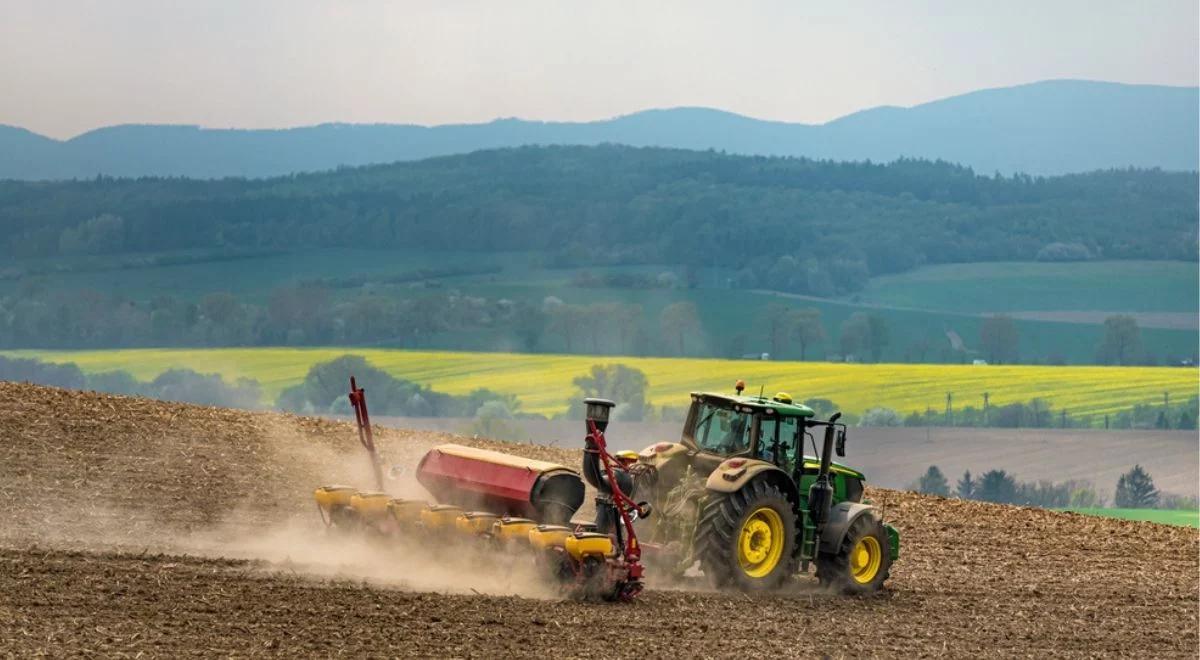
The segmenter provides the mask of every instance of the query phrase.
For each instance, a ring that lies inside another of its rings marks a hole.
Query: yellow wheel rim
[[[851,575],[856,582],[863,585],[871,583],[876,577],[882,564],[882,552],[880,544],[876,538],[871,536],[866,536],[859,539],[852,550],[850,557],[850,563]]]
[[[754,511],[744,522],[739,535],[738,544],[738,558],[739,566],[746,575],[753,578],[760,578],[769,575],[780,562],[786,542],[784,525],[781,517],[773,508],[763,507]]]

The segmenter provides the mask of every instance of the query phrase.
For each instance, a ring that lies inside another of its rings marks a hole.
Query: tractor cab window
[[[698,407],[693,439],[701,450],[724,456],[733,455],[747,451],[750,446],[750,435],[753,418],[751,414],[741,412],[704,403]]]
[[[795,417],[786,417],[779,420],[779,432],[780,454],[784,459],[777,464],[789,474],[794,474],[802,452],[804,427],[801,418]]]
[[[801,428],[798,418],[794,417],[772,418],[762,417],[760,423],[756,456],[760,459],[775,464],[790,474],[794,471],[799,443],[798,434]]]

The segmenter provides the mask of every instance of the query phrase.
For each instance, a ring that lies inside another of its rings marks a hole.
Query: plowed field
[[[831,597],[804,580],[781,595],[755,596],[707,591],[700,579],[680,585],[654,585],[634,604],[562,602],[542,592],[518,566],[473,561],[451,553],[333,542],[324,537],[310,499],[312,486],[330,482],[366,483],[362,458],[350,425],[275,414],[256,414],[0,383],[0,655],[90,655],[469,656],[832,656],[1090,656],[1197,657],[1200,534],[1198,530],[933,498],[880,490],[869,493],[903,534],[903,555],[884,594],[868,598]],[[389,463],[410,466],[428,445],[448,439],[436,434],[381,430],[380,443]],[[513,452],[576,464],[577,451],[512,445]],[[398,474],[395,490],[407,490],[405,474]]]

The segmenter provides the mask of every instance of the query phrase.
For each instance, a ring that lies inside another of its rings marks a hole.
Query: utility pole
[[[1164,391],[1163,396],[1163,429],[1165,430],[1170,428],[1169,408],[1169,392]]]
[[[1067,428],[1067,410],[1063,409],[1061,412],[1061,425],[1060,425],[1063,429]]]
[[[953,426],[953,418],[952,397],[952,393],[948,392],[946,396],[946,426]]]
[[[990,419],[989,396],[989,392],[984,391],[983,396],[983,401],[984,423],[984,427],[990,427]]]

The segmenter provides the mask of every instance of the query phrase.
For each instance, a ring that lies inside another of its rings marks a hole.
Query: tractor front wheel
[[[717,587],[735,586],[743,590],[756,591],[778,588],[795,570],[797,524],[792,505],[777,488],[761,480],[755,480],[736,492],[726,494],[710,493],[696,529],[696,555],[700,560],[702,570]]]
[[[817,559],[817,574],[820,582],[846,594],[864,594],[879,591],[888,577],[891,564],[889,537],[881,520],[872,511],[861,515],[851,524],[836,554],[820,553]]]

